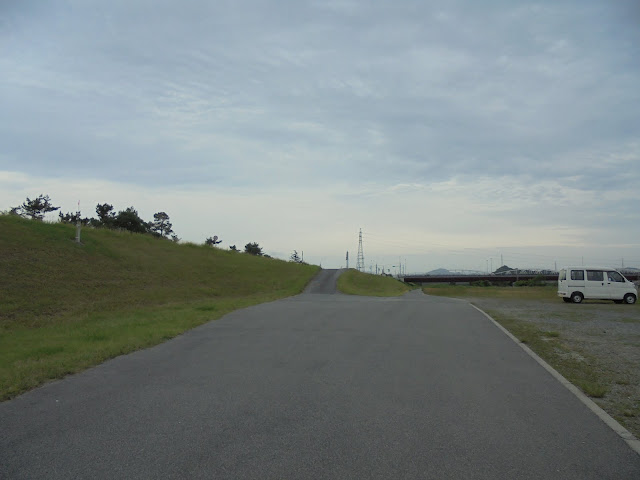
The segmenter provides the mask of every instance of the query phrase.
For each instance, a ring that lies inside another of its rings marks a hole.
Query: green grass
[[[422,288],[426,294],[459,298],[468,298],[472,297],[479,298],[515,299],[520,300],[560,300],[557,296],[557,285],[538,286],[534,287],[527,286],[519,287],[498,287],[494,286],[486,287],[440,284],[435,284]]]
[[[552,338],[556,338],[560,336],[560,333],[556,331],[541,331],[541,334],[546,337]]]
[[[351,269],[342,274],[338,280],[338,289],[343,293],[352,295],[375,296],[396,296],[401,295],[411,290],[411,287],[396,279],[389,277],[364,273]]]
[[[82,246],[74,242],[75,226],[34,222],[10,216],[0,216],[0,400],[5,400],[47,381],[78,371],[119,355],[156,344],[203,323],[218,318],[235,309],[300,293],[319,268],[190,244],[182,245],[149,236],[98,229],[82,229]]]
[[[608,392],[608,388],[602,380],[600,372],[592,365],[596,364],[593,359],[589,358],[582,352],[578,352],[562,342],[560,332],[545,330],[534,324],[520,320],[511,315],[508,315],[496,310],[487,310],[488,314],[509,331],[519,340],[524,343],[572,383],[582,389],[587,395],[597,398],[601,398]]]

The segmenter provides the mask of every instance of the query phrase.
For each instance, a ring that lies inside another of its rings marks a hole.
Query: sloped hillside
[[[82,244],[74,243],[75,227],[63,224],[49,224],[8,216],[0,216],[0,399],[5,399],[43,382],[96,364],[119,354],[152,345],[211,319],[217,318],[234,309],[299,293],[319,268],[191,244],[183,245],[145,235],[99,229],[82,229]]]

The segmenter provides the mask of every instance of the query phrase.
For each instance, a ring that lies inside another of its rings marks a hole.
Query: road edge
[[[572,393],[620,437],[624,440],[631,449],[640,456],[640,440],[638,439],[574,385],[534,352],[525,344],[521,342],[510,332],[489,315],[475,305],[468,303],[475,309],[487,318],[498,328],[525,351],[531,357]]]

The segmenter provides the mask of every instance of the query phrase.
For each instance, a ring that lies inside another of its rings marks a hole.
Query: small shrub
[[[556,331],[543,331],[541,332],[544,337],[555,338],[559,337],[560,335],[560,333]]]
[[[514,286],[523,287],[543,286],[546,285],[545,279],[543,275],[539,275],[531,279],[525,280],[519,280],[515,282],[514,281]]]
[[[537,276],[529,280],[528,283],[529,286],[543,286],[546,284],[544,276],[540,275],[537,275]]]
[[[584,393],[591,397],[596,398],[601,398],[605,396],[609,389],[606,386],[599,383],[585,380],[577,381],[576,384],[582,389]]]

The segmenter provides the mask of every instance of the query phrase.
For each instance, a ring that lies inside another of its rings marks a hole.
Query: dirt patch
[[[470,298],[469,301],[486,312],[495,316],[498,321],[502,318],[521,323],[527,328],[534,327],[544,338],[546,344],[554,344],[555,348],[534,350],[562,374],[569,378],[563,370],[565,359],[573,364],[581,363],[594,377],[605,393],[599,398],[592,398],[596,403],[638,438],[640,438],[640,305],[620,305],[609,302],[587,301],[581,304],[566,304],[561,301],[500,299],[494,298]],[[590,390],[582,385],[577,385],[588,394]]]

